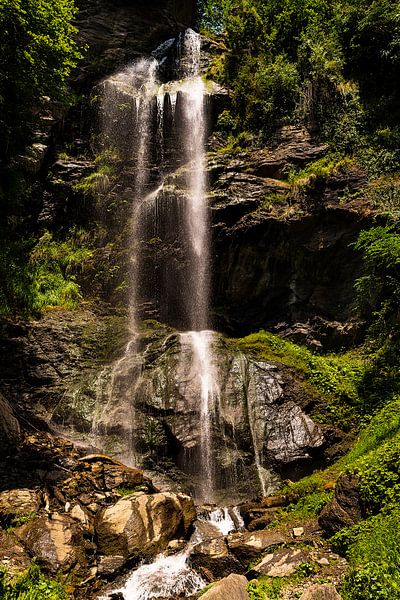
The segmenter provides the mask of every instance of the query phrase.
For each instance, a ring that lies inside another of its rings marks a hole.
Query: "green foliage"
[[[24,524],[29,522],[34,519],[35,519],[36,515],[36,512],[30,512],[30,513],[23,515],[18,515],[14,517],[9,521],[8,520],[8,525],[7,529],[11,529],[19,527]]]
[[[41,572],[39,567],[33,563],[28,570],[14,580],[10,578],[5,570],[0,570],[0,597],[4,600],[68,600],[68,596],[64,586],[58,582],[47,579]]]
[[[219,33],[223,32],[227,50],[224,60],[218,59],[219,79],[231,88],[233,102],[230,123],[236,134],[246,128],[266,136],[277,126],[288,121],[306,123],[328,140],[335,149],[346,152],[354,152],[364,146],[366,151],[373,146],[385,148],[387,139],[373,142],[374,131],[395,131],[399,116],[400,94],[397,83],[400,73],[400,18],[397,5],[391,0],[339,0],[332,2],[325,0],[203,0],[200,4],[204,28]],[[381,163],[392,158],[400,166],[400,156],[397,150],[384,150],[388,155],[378,157],[374,147],[374,154]]]
[[[398,298],[400,297],[400,236],[395,225],[386,225],[372,228],[361,232],[354,248],[362,253],[364,273],[362,277],[357,280],[356,287],[362,311],[365,315],[373,320],[373,334],[386,335],[398,326],[400,318]]]
[[[392,600],[400,596],[400,554],[398,550],[400,545],[400,508],[396,506],[389,512],[384,512],[368,519],[350,528],[345,528],[334,537],[332,541],[334,549],[346,554],[350,563],[350,572],[341,591],[345,600]]]
[[[72,23],[76,12],[73,0],[0,0],[0,28],[2,33],[0,43],[0,137],[2,141],[0,152],[0,160],[12,156],[26,141],[26,137],[31,128],[31,124],[40,108],[43,96],[48,96],[53,100],[64,100],[66,93],[65,82],[80,57],[74,37],[76,30]]]
[[[260,577],[260,580],[254,580],[249,582],[247,589],[250,600],[278,600],[281,596],[281,591],[283,586],[283,582],[281,578],[274,578]]]
[[[60,306],[70,308],[75,308],[81,300],[80,286],[76,280],[78,275],[82,273],[93,252],[85,246],[84,232],[78,231],[64,241],[56,241],[51,233],[46,232],[37,240],[25,240],[19,241],[7,240],[0,253],[0,275],[5,285],[0,290],[0,313],[4,315],[27,314],[39,311],[47,307],[53,307]]]
[[[321,491],[317,491],[303,496],[295,503],[290,504],[279,511],[279,522],[288,522],[313,518],[319,515],[324,506],[328,503],[332,496],[332,492]],[[290,487],[290,492],[294,494],[294,489]]]

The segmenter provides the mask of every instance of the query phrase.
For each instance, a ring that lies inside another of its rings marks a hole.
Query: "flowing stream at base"
[[[161,554],[150,564],[145,564],[136,569],[127,580],[124,585],[117,589],[113,590],[113,594],[121,594],[125,600],[150,600],[169,597],[195,594],[207,584],[202,578],[189,564],[190,556],[196,545],[203,541],[203,536],[200,528],[196,527],[195,531],[184,550],[176,554],[169,555]],[[214,537],[220,537],[242,528],[244,524],[238,509],[234,507],[230,509],[226,507],[199,514],[198,521],[202,523],[208,523],[215,531]],[[108,600],[109,595],[103,596],[98,600]]]

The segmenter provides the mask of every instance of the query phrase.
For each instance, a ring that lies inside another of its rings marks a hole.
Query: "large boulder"
[[[308,552],[301,548],[290,548],[288,549],[283,549],[267,555],[250,571],[250,575],[257,577],[261,574],[270,577],[287,577],[294,574],[300,565],[308,561],[310,556]]]
[[[153,495],[137,494],[129,495],[121,499],[111,506],[106,508],[101,511],[96,521],[96,530],[99,550],[101,554],[109,556],[122,556],[126,558],[143,557],[150,558],[165,549],[171,540],[185,536],[196,516],[195,508],[192,500],[183,494],[158,493]]]
[[[365,515],[365,511],[358,487],[358,477],[355,475],[344,475],[339,478],[336,486],[334,497],[330,503],[325,506],[320,515],[318,521],[321,528],[330,536],[334,534],[344,527],[353,525],[362,519]]]
[[[214,584],[211,589],[201,596],[202,600],[249,600],[249,595],[247,591],[247,580],[243,575],[232,574],[227,577]]]
[[[86,563],[85,552],[85,544],[81,528],[76,521],[67,515],[59,513],[53,513],[48,516],[41,516],[16,529],[14,533],[20,542],[27,550],[31,556],[35,557],[48,570],[53,573],[60,570],[64,572],[68,572],[77,565],[84,567]]]

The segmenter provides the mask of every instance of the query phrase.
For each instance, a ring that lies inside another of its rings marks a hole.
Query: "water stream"
[[[151,600],[161,598],[180,596],[186,597],[196,593],[207,584],[198,573],[189,566],[190,556],[197,544],[201,543],[204,538],[201,528],[202,523],[209,524],[214,531],[213,537],[220,537],[240,529],[244,524],[237,507],[225,507],[203,512],[199,514],[196,528],[190,540],[183,551],[172,555],[160,554],[151,564],[143,564],[132,573],[122,586],[111,593],[116,595],[121,594],[125,600]],[[98,600],[107,600],[111,597],[106,594]]]

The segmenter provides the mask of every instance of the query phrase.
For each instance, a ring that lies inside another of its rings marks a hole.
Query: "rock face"
[[[311,462],[312,455],[321,449],[325,441],[321,430],[296,403],[297,395],[304,400],[303,393],[289,375],[272,364],[250,360],[244,356],[227,350],[222,339],[215,335],[213,341],[215,352],[213,367],[217,391],[210,405],[210,442],[213,454],[213,478],[216,491],[222,488],[230,499],[253,496],[259,485],[259,475],[254,466],[255,462],[265,469],[265,485],[274,490],[281,471],[294,471],[301,465]],[[112,448],[114,454],[123,453],[134,435],[135,449],[145,467],[150,468],[168,458],[191,479],[192,491],[196,492],[196,477],[200,474],[202,443],[200,423],[199,387],[198,374],[193,364],[193,350],[186,334],[176,335],[148,344],[142,356],[128,350],[114,365],[96,376],[90,384],[86,377],[83,385],[91,390],[91,399],[80,396],[81,407],[91,402],[96,416],[88,410],[88,422],[95,420],[95,429],[88,438],[99,447]],[[64,405],[57,408],[57,423],[71,421],[73,407],[65,396]],[[136,425],[125,417],[134,409]],[[249,487],[249,476],[253,484]]]
[[[354,475],[344,475],[339,478],[336,486],[333,500],[325,506],[320,515],[318,521],[323,530],[330,536],[337,532],[344,527],[353,525],[362,519],[365,515],[365,508],[360,497],[358,486],[358,478]]]
[[[82,44],[87,44],[89,48],[84,60],[79,78],[80,81],[90,78],[103,77],[109,72],[117,67],[125,64],[137,56],[151,52],[158,44],[193,24],[195,16],[195,0],[153,0],[149,3],[142,0],[138,0],[133,3],[126,0],[119,0],[115,3],[108,0],[92,0],[78,2],[79,12],[77,18],[77,25],[79,29],[79,38]]]
[[[166,548],[170,540],[181,537],[186,535],[196,515],[193,503],[189,497],[165,493],[150,495],[143,494],[127,496],[101,512],[96,521],[96,530],[99,549],[102,554],[109,556],[122,556],[126,558],[152,557]]]
[[[41,501],[41,494],[34,490],[25,489],[14,489],[0,493],[0,522],[3,526],[12,524],[15,518],[22,517],[26,517],[36,513],[40,507]]]
[[[249,596],[247,590],[247,581],[244,576],[232,574],[213,585],[211,589],[201,596],[205,600],[249,600]]]
[[[348,339],[351,343],[359,333],[358,328],[343,329],[343,324],[351,321],[354,302],[354,282],[360,271],[360,259],[350,246],[362,228],[368,225],[368,216],[363,216],[358,206],[344,206],[339,201],[347,186],[357,191],[365,181],[365,175],[361,173],[333,175],[324,187],[311,190],[305,199],[298,198],[284,180],[292,167],[304,167],[311,161],[323,156],[326,147],[314,143],[307,131],[292,127],[283,128],[275,148],[244,152],[231,156],[213,155],[209,164],[211,184],[211,200],[215,250],[213,267],[214,279],[214,307],[219,326],[238,335],[280,323],[281,330],[296,326],[298,339],[304,342],[315,339],[325,347],[341,347]]]
[[[20,427],[18,422],[10,405],[0,392],[0,452],[6,451],[13,447],[18,441],[20,437]]]

